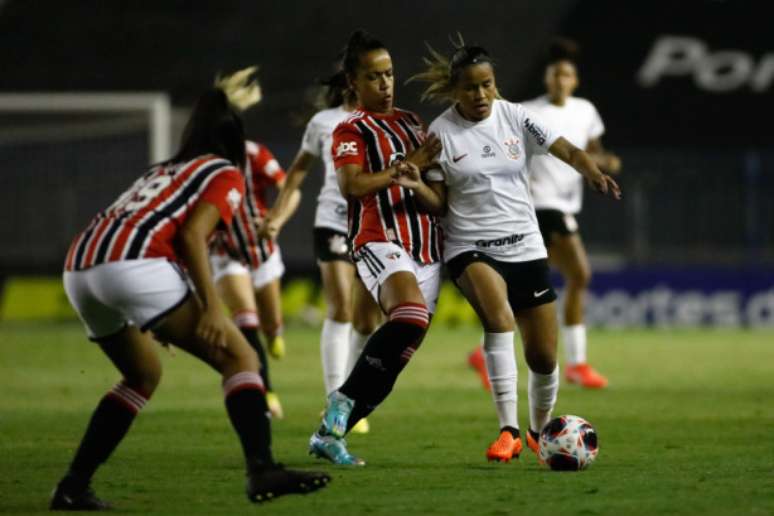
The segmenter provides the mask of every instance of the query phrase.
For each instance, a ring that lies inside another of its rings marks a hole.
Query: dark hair
[[[348,84],[346,74],[343,70],[340,70],[327,78],[323,79],[319,81],[323,88],[321,95],[321,104],[327,108],[332,108],[340,106],[351,97],[352,93]]]
[[[449,67],[450,85],[454,86],[459,78],[460,73],[467,67],[476,64],[489,63],[493,65],[494,63],[488,52],[483,47],[477,46],[463,46],[456,49],[449,60]]]
[[[558,37],[553,40],[548,49],[546,64],[546,66],[555,64],[561,61],[568,61],[576,65],[580,54],[580,46],[574,41],[567,38]]]
[[[245,133],[241,118],[234,110],[230,104],[226,95],[220,88],[209,89],[199,97],[188,120],[184,129],[179,150],[168,162],[181,162],[190,160],[198,156],[209,153],[217,155],[228,160],[241,169],[245,167]]]
[[[361,55],[367,52],[379,49],[386,49],[385,45],[363,29],[358,29],[352,33],[344,50],[343,65],[344,74],[351,76],[355,76]]]

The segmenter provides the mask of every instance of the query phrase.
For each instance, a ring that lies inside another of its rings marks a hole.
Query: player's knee
[[[590,283],[591,279],[591,270],[587,267],[579,267],[571,273],[567,279],[568,288],[573,288],[578,290],[582,290],[587,288]]]
[[[142,394],[147,399],[149,399],[155,391],[159,384],[161,379],[161,367],[150,367],[146,369],[129,375],[124,375],[124,379],[123,381],[128,387],[137,392]]]
[[[328,318],[336,322],[345,323],[352,321],[353,316],[353,312],[351,307],[351,303],[344,303],[338,302],[329,304],[327,311]]]
[[[487,312],[482,321],[486,331],[492,333],[501,333],[510,332],[515,330],[515,320],[512,312],[508,306]]]
[[[530,370],[540,374],[551,374],[555,369],[557,364],[555,351],[553,352],[547,347],[536,349],[525,349],[525,359]]]

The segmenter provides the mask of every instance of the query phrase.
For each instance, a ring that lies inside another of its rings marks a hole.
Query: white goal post
[[[0,112],[23,113],[93,113],[124,112],[146,114],[148,123],[148,142],[150,162],[158,162],[171,157],[172,109],[168,94],[160,92],[36,92],[34,93],[0,93]]]

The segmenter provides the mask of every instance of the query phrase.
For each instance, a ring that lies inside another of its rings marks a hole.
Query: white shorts
[[[164,258],[153,258],[110,262],[80,271],[65,271],[63,277],[65,291],[70,302],[77,312],[85,327],[90,339],[96,340],[116,334],[128,325],[134,325],[144,331],[153,327],[165,316],[183,303],[187,298],[190,292],[186,277],[178,267]]]
[[[268,260],[263,263],[255,270],[251,270],[246,266],[240,262],[226,255],[210,255],[210,261],[213,272],[213,278],[214,282],[219,281],[222,277],[230,275],[250,275],[254,289],[259,290],[271,282],[283,276],[285,267],[278,247],[270,256]]]
[[[441,273],[441,263],[436,263],[423,265],[415,261],[412,256],[401,247],[391,242],[375,242],[365,244],[354,253],[358,273],[365,286],[380,306],[379,295],[381,286],[389,276],[396,272],[405,271],[412,273],[416,277],[417,283],[424,297],[427,308],[430,313],[434,313],[439,296]]]

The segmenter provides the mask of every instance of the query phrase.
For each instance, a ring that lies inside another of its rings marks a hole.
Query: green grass
[[[465,363],[465,354],[478,339],[476,330],[452,330],[435,326],[387,401],[371,418],[372,433],[349,438],[350,449],[368,460],[368,467],[353,470],[332,467],[306,456],[306,443],[324,405],[317,331],[289,329],[287,359],[272,363],[274,380],[288,417],[273,425],[276,457],[291,466],[324,468],[335,478],[327,490],[308,496],[283,498],[260,508],[250,505],[243,496],[243,473],[239,448],[225,416],[217,376],[202,364],[183,354],[164,358],[165,376],[159,390],[113,457],[96,475],[95,490],[123,512],[170,514],[239,514],[250,513],[334,515],[455,514],[580,514],[774,514],[774,334],[761,332],[725,331],[592,332],[590,338],[594,363],[610,377],[611,387],[598,393],[562,386],[556,413],[574,413],[589,419],[598,430],[602,450],[594,466],[582,473],[555,473],[542,468],[528,452],[518,462],[504,465],[486,463],[483,452],[498,430],[491,401]],[[76,324],[5,324],[0,324],[0,511],[30,513],[45,510],[51,488],[64,470],[98,399],[118,378],[108,361],[84,336]],[[520,355],[520,409],[522,426],[526,425],[525,369]]]

